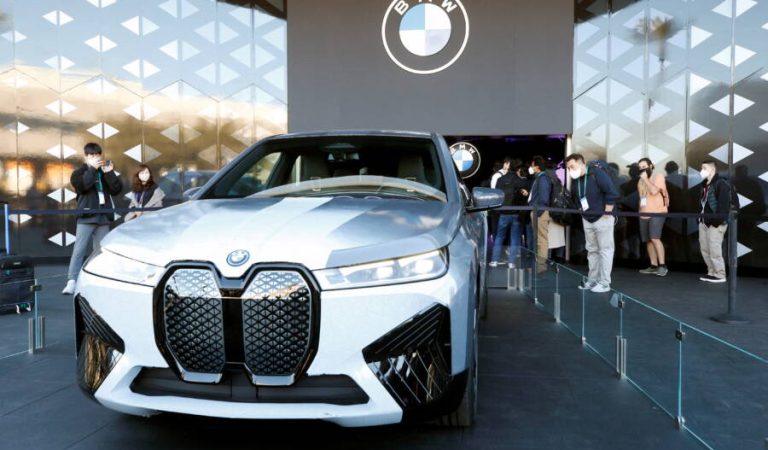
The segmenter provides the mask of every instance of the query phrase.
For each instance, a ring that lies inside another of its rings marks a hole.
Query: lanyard
[[[584,198],[586,197],[587,189],[587,183],[588,177],[589,167],[587,164],[586,168],[585,173],[583,180],[583,186],[581,182],[579,182],[579,190],[580,198]]]
[[[101,178],[101,172],[99,171],[97,171],[97,188],[99,192],[104,192],[103,186]]]

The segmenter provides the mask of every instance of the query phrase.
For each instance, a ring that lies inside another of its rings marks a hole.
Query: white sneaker
[[[579,290],[592,290],[597,284],[596,282],[589,280],[585,281],[587,282],[582,282],[578,287]]]
[[[494,261],[491,261],[489,264],[490,267],[496,267],[498,266],[498,262]]]
[[[606,293],[611,291],[610,286],[599,283],[598,282],[591,290],[591,292],[596,293]]]
[[[62,294],[66,295],[70,295],[74,294],[76,287],[76,281],[74,280],[68,280],[68,281],[65,287],[62,291]]]

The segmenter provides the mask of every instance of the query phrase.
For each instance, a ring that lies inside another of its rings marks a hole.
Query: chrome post
[[[37,350],[41,350],[45,348],[45,317],[40,315],[37,319],[37,339],[35,349]]]
[[[517,269],[515,269],[507,268],[507,290],[517,290],[518,288],[517,277]]]
[[[681,431],[685,430],[685,420],[683,416],[677,416],[675,419],[675,424],[677,429]]]
[[[560,323],[561,321],[561,298],[560,294],[558,292],[554,293],[554,318],[556,323]]]
[[[28,353],[32,355],[35,351],[35,319],[31,317],[28,321]]]

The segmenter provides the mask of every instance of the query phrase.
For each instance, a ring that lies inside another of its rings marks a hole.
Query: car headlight
[[[314,272],[323,290],[334,290],[405,283],[432,279],[440,277],[446,273],[448,268],[448,259],[446,250],[442,249],[427,253],[357,265],[320,270]]]
[[[152,265],[131,259],[103,249],[101,249],[98,253],[94,254],[87,262],[84,267],[84,271],[91,274],[120,281],[154,287],[157,283],[164,272],[166,268]]]

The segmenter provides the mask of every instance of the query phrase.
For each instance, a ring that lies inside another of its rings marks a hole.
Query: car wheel
[[[474,424],[477,411],[478,399],[477,392],[478,386],[478,311],[476,308],[474,312],[473,350],[472,361],[468,373],[464,394],[458,408],[454,411],[441,417],[439,421],[440,425],[445,427],[460,428],[466,428],[470,427]]]

